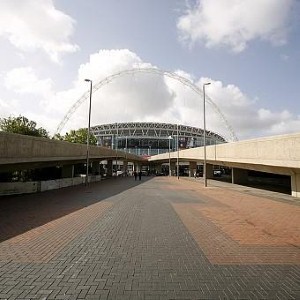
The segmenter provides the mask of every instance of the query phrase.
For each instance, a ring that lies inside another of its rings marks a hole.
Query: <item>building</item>
[[[144,122],[130,122],[128,123],[119,123],[105,124],[92,127],[91,130],[98,140],[98,145],[115,149],[121,150],[138,155],[145,156],[149,156],[177,150],[203,146],[204,140],[203,129],[184,125],[164,123]],[[206,144],[211,145],[225,143],[226,141],[223,137],[211,131],[206,131]]]

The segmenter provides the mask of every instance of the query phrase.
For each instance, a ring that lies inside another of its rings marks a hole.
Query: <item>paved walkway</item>
[[[262,197],[257,192],[251,193],[211,183],[206,190],[198,180],[161,177],[151,178],[143,177],[143,181],[135,181],[131,178],[121,178],[103,181],[86,188],[82,186],[39,194],[4,198],[0,199],[0,299],[188,299],[300,299],[300,205],[291,198],[270,193]]]

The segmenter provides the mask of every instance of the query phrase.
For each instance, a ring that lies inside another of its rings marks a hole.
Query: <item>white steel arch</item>
[[[178,81],[200,95],[203,100],[203,94],[202,90],[189,80],[175,73],[168,71],[152,67],[149,68],[135,68],[121,71],[117,73],[111,75],[101,80],[97,83],[93,85],[92,91],[95,92],[111,82],[115,79],[122,76],[128,75],[132,75],[138,73],[144,73],[155,74],[168,77]],[[58,125],[56,133],[60,133],[72,115],[83,102],[89,99],[89,90],[80,97],[68,111],[61,122]],[[230,136],[233,141],[238,141],[237,137],[232,127],[227,120],[217,105],[213,101],[210,97],[206,95],[206,99],[207,103],[211,105],[214,110],[221,118],[229,132]]]

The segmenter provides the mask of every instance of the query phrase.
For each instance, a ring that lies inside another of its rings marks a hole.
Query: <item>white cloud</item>
[[[153,74],[140,74],[120,76],[98,90],[93,92],[92,101],[92,126],[106,123],[138,121],[167,122],[184,124],[203,128],[203,97],[180,82],[173,79]],[[43,126],[53,134],[57,126],[71,106],[85,93],[89,92],[89,84],[83,81],[86,77],[93,80],[94,88],[103,79],[112,74],[139,66],[151,67],[150,63],[144,62],[134,53],[126,49],[120,50],[102,50],[91,55],[89,62],[81,65],[78,70],[78,74],[69,90],[55,91],[51,79],[39,79],[32,69],[28,68],[15,69],[8,73],[5,79],[6,86],[15,90],[19,100],[14,100],[11,108],[14,115],[22,114],[38,122],[39,126]],[[209,103],[209,97],[213,100],[234,130],[237,136],[241,139],[300,131],[300,118],[288,111],[275,112],[270,108],[259,108],[259,100],[250,98],[233,84],[225,85],[221,82],[205,77],[195,80],[193,75],[177,69],[176,73],[186,79],[191,80],[202,90],[202,84],[207,81],[212,83],[206,88],[207,100],[207,129],[219,133],[229,139],[230,134],[220,116]],[[62,132],[87,126],[88,110],[88,100],[75,109]],[[0,104],[0,111],[8,111],[8,103],[1,99]],[[30,102],[30,95],[37,100]]]
[[[289,17],[295,0],[229,0],[225,1],[219,0],[198,0],[195,6],[188,8],[184,15],[179,18],[177,25],[182,40],[188,42],[192,45],[197,42],[204,42],[206,47],[210,48],[220,46],[230,47],[235,52],[240,52],[244,50],[249,42],[255,39],[266,40],[277,46],[286,43]]]
[[[33,69],[29,67],[23,68],[17,68],[13,69],[6,74],[5,81],[5,86],[9,89],[13,90],[18,93],[22,94],[26,93],[31,94],[43,95],[45,97],[51,93],[53,83],[51,79],[44,79],[42,80],[38,78]]]
[[[159,77],[152,74],[142,74],[138,75],[129,75],[115,78],[112,82],[104,86],[98,91],[93,93],[92,102],[92,124],[96,125],[102,123],[119,122],[123,120],[134,121],[141,121],[148,117],[159,115],[170,106],[173,100],[173,96],[166,85],[163,77]],[[119,72],[137,67],[149,67],[151,64],[143,62],[136,54],[126,49],[120,50],[102,50],[91,55],[89,62],[80,66],[78,72],[78,76],[74,83],[74,88],[64,93],[70,106],[86,91],[88,90],[89,86],[84,80],[86,78],[93,80],[94,87],[100,81],[108,76]],[[66,129],[69,129],[77,125],[79,119],[82,120],[81,126],[86,126],[87,114],[87,104],[80,106],[70,120]]]
[[[8,116],[11,110],[11,108],[8,102],[4,101],[5,100],[0,99],[0,117],[4,117]]]
[[[276,112],[271,110],[271,109],[259,108],[259,100],[255,99],[251,99],[240,90],[237,86],[230,84],[225,86],[219,81],[215,81],[208,78],[201,78],[197,84],[201,86],[203,83],[208,81],[212,83],[207,89],[207,94],[217,105],[234,130],[235,134],[241,139],[288,133],[300,131],[300,118],[296,116],[292,113],[286,110]],[[228,137],[228,131],[220,122],[220,117],[213,111],[212,107],[208,107],[208,128],[218,132]]]
[[[16,116],[23,115],[32,120],[36,121],[39,126],[49,129],[54,127],[58,120],[52,118],[52,116],[47,114],[45,108],[49,100],[54,93],[52,86],[53,83],[51,79],[39,79],[32,68],[26,67],[28,68],[16,68],[7,73],[4,79],[4,86],[8,89],[9,93],[5,100],[0,100],[0,117]]]
[[[69,16],[55,8],[52,0],[21,0],[2,0],[0,3],[0,36],[7,38],[17,49],[24,51],[33,51],[39,49],[41,49],[48,54],[53,61],[58,62],[62,54],[74,52],[78,50],[78,46],[69,41],[73,31],[75,21]]]
[[[83,64],[79,67],[78,76],[77,80],[82,81],[87,77],[91,77],[96,80],[97,79],[105,78],[107,76],[119,72],[123,70],[130,69],[134,67],[142,67],[148,65],[142,62],[141,58],[139,58],[136,54],[126,49],[120,50],[101,50],[98,52],[90,55],[89,63]]]
[[[24,107],[23,103],[20,102],[19,99],[13,98],[9,98],[9,100],[5,99],[5,100],[0,98],[0,118],[6,118],[10,116],[18,116],[22,112],[26,113],[26,111],[24,111]]]

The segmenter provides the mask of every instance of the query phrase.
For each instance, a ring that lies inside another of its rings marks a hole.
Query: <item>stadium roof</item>
[[[91,128],[92,131],[95,136],[107,136],[118,135],[118,137],[124,136],[125,137],[133,137],[156,138],[167,138],[170,136],[178,136],[176,135],[187,137],[203,137],[204,130],[200,128],[185,125],[165,123],[149,122],[128,122],[124,123],[115,123],[98,125]],[[214,132],[206,130],[206,137],[214,138],[219,141],[226,142],[225,138],[218,134]]]

